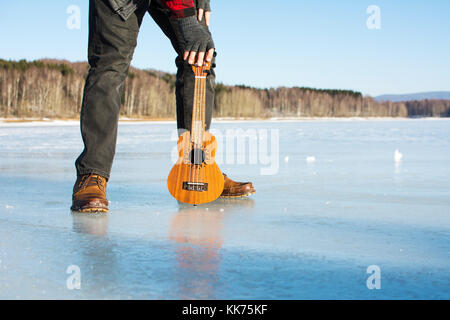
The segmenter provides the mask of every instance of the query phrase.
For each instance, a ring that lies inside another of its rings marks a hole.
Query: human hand
[[[197,19],[200,23],[202,20],[204,15],[205,20],[205,24],[209,27],[210,23],[211,10],[210,5],[210,0],[198,0],[196,1],[197,13]]]
[[[214,52],[214,43],[211,34],[208,29],[200,24],[195,16],[190,16],[178,20],[179,31],[184,41],[184,45],[185,49],[184,54],[184,60],[188,60],[188,64],[193,64],[194,60],[198,66],[202,66],[204,61],[211,62]]]

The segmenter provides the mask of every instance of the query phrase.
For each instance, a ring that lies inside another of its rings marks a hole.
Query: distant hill
[[[386,101],[399,102],[419,100],[423,100],[427,99],[429,100],[433,99],[444,100],[450,100],[450,91],[437,91],[435,92],[427,92],[407,94],[387,94],[378,96],[374,98],[377,101]]]

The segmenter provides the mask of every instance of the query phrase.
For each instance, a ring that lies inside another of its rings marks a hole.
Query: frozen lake
[[[213,126],[219,136],[223,134],[221,169],[234,180],[252,180],[258,193],[248,199],[222,200],[196,207],[181,205],[171,197],[166,188],[166,179],[172,165],[171,156],[174,146],[174,123],[120,123],[116,158],[108,188],[110,214],[72,214],[69,209],[75,174],[73,162],[82,149],[78,123],[0,124],[0,298],[82,299],[86,298],[157,299],[450,299],[450,119],[383,120],[342,120],[245,122],[214,122]],[[253,142],[241,150],[226,139],[226,129],[243,129]],[[366,283],[368,266],[379,266],[381,289],[369,290]],[[81,289],[69,286],[79,270]],[[395,150],[404,155],[402,160],[394,161]]]

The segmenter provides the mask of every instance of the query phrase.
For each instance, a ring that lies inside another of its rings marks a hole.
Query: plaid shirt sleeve
[[[172,19],[173,18],[182,18],[195,15],[195,9],[194,5],[193,0],[162,0],[166,7],[170,10]]]

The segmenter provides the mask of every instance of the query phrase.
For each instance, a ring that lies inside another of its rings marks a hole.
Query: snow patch
[[[306,158],[306,162],[309,163],[314,163],[316,160],[315,156],[309,156],[307,157]]]
[[[401,162],[403,157],[403,155],[397,148],[394,153],[394,161],[397,163]]]

